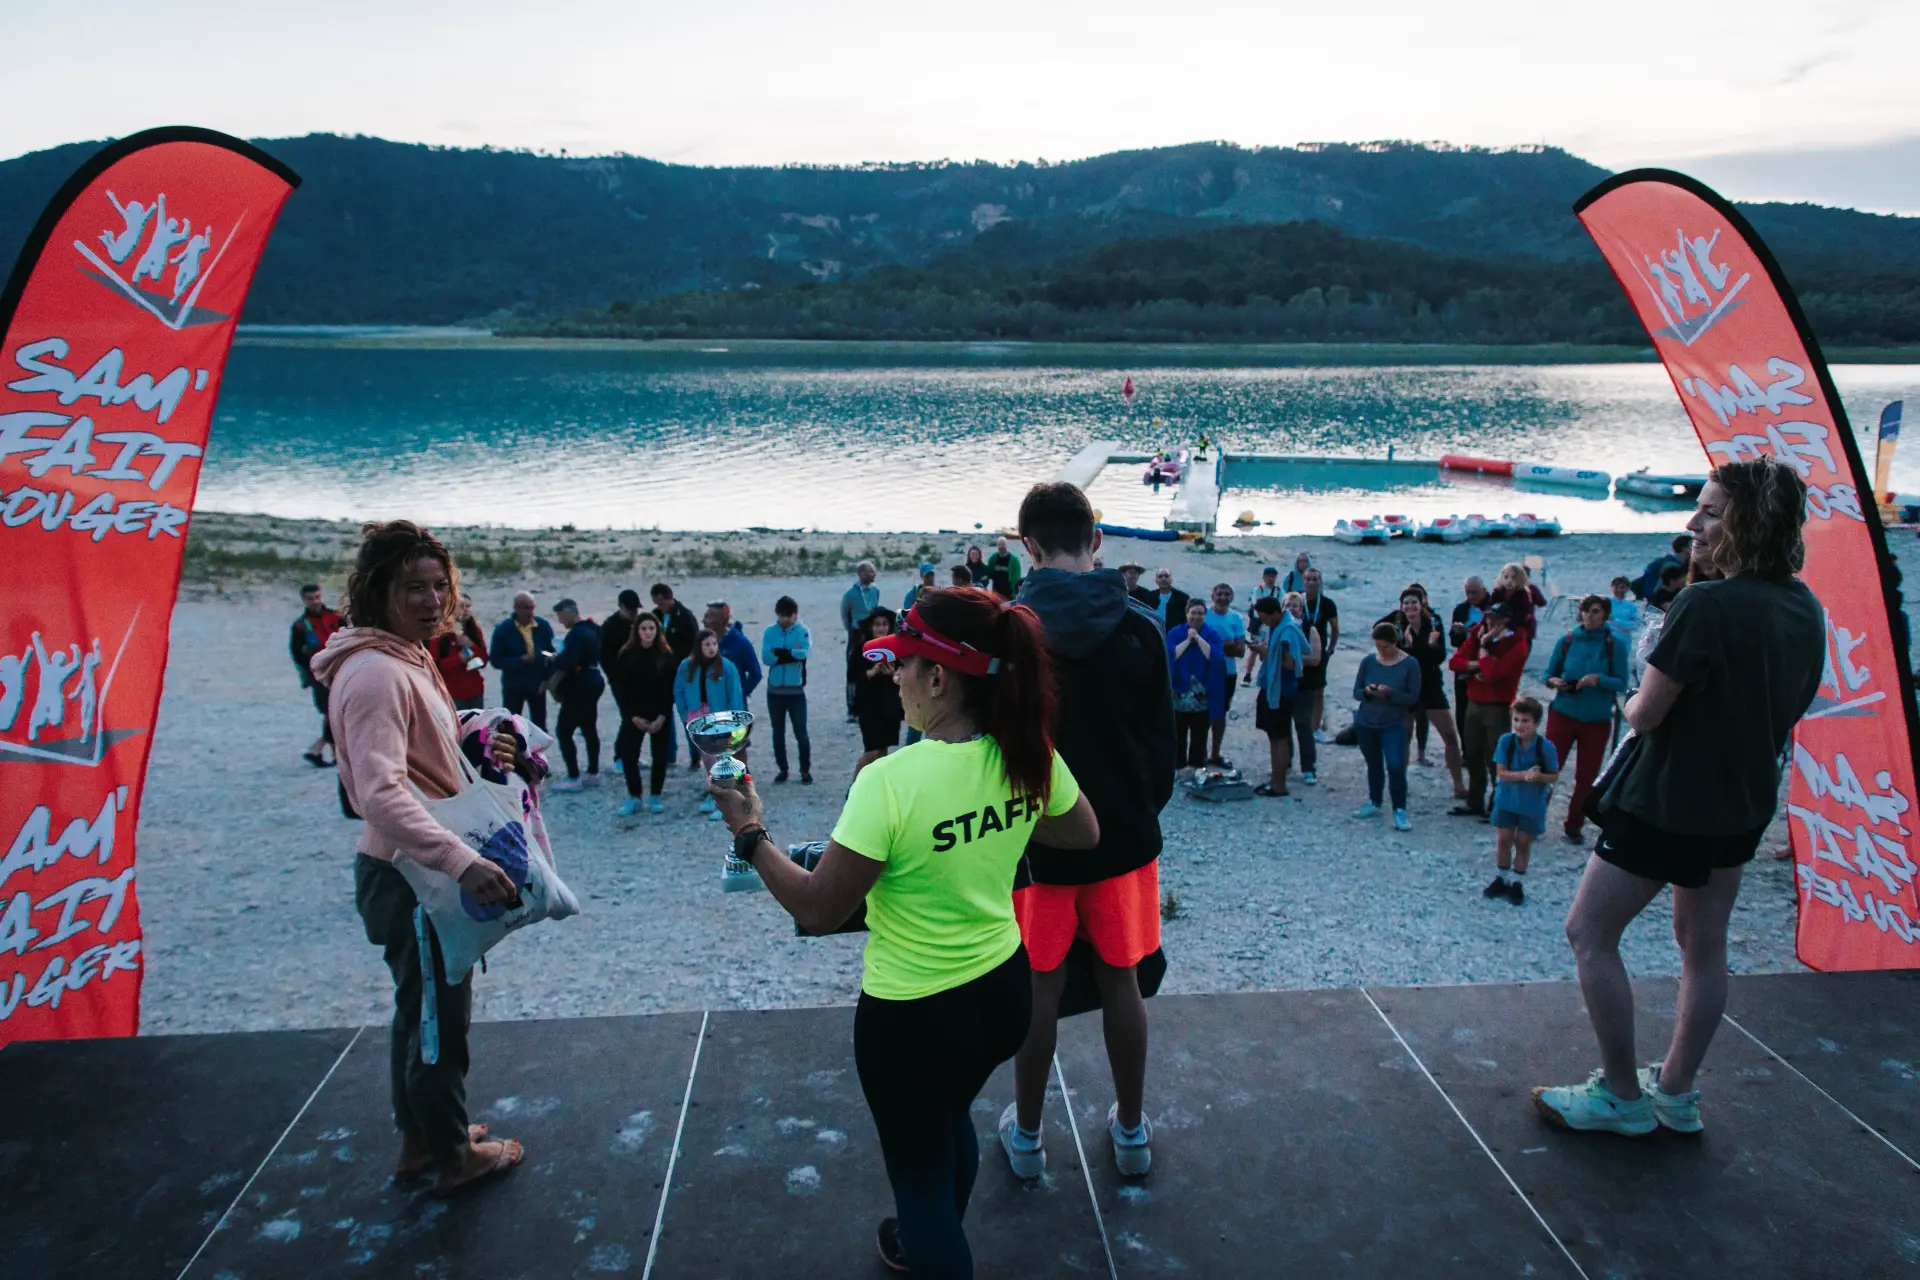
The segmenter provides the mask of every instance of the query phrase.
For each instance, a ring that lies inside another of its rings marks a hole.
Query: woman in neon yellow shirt
[[[1031,1011],[1030,971],[1010,899],[1016,871],[1030,837],[1064,850],[1095,847],[1099,833],[1094,813],[1050,740],[1055,690],[1041,624],[1031,611],[972,587],[923,591],[895,634],[868,642],[865,654],[893,662],[907,723],[925,736],[866,767],[854,782],[827,849],[811,873],[785,858],[768,835],[755,789],[714,791],[741,858],[753,863],[776,900],[809,932],[831,931],[865,901],[869,940],[854,1033],[856,1065],[880,1140],[899,1215],[881,1222],[878,1247],[887,1266],[922,1277],[969,1277],[974,1272],[961,1222],[977,1171],[978,1143],[970,1107],[995,1067],[1011,1058],[1024,1040]]]

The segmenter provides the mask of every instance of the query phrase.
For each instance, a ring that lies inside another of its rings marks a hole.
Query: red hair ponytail
[[[1056,691],[1042,623],[1029,607],[1008,602],[977,588],[923,589],[915,605],[928,625],[950,639],[973,647],[1001,660],[998,674],[976,677],[947,669],[961,684],[965,707],[978,717],[999,748],[1008,780],[1018,795],[1036,798],[1044,804],[1050,799],[1054,749],[1051,733],[1055,712]]]

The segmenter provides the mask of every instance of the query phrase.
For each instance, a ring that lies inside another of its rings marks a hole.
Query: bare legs
[[[1147,1018],[1134,967],[1112,968],[1096,960],[1093,972],[1102,997],[1103,1031],[1114,1084],[1119,1123],[1130,1128],[1141,1123],[1148,1042]],[[1033,973],[1033,1012],[1026,1039],[1015,1058],[1015,1096],[1017,1121],[1026,1130],[1040,1129],[1047,1083],[1057,1042],[1058,1007],[1065,984],[1065,964],[1053,970]]]
[[[1281,795],[1287,794],[1287,785],[1292,759],[1292,743],[1290,725],[1283,725],[1284,732],[1268,734],[1270,753],[1270,769],[1269,788],[1274,792]]]
[[[1581,990],[1599,1045],[1607,1085],[1616,1097],[1629,1101],[1639,1096],[1635,1050],[1633,994],[1617,945],[1626,927],[1659,893],[1664,885],[1611,866],[1596,855],[1590,857],[1566,923],[1566,933],[1575,957]]]
[[[1617,947],[1626,927],[1665,886],[1614,867],[1597,856],[1590,857],[1565,926],[1575,956],[1582,993],[1598,1040],[1607,1086],[1618,1098],[1630,1100],[1638,1096],[1632,991]],[[1684,958],[1675,1029],[1662,1072],[1661,1088],[1670,1094],[1691,1090],[1695,1075],[1721,1019],[1727,999],[1726,946],[1727,929],[1744,868],[1715,869],[1703,889],[1675,888],[1675,934]]]
[[[1730,916],[1738,894],[1744,867],[1714,869],[1706,887],[1675,889],[1675,936],[1683,954],[1683,975],[1677,1004],[1675,1028],[1661,1071],[1661,1090],[1672,1094],[1692,1090],[1696,1072],[1720,1024],[1728,997],[1727,938]]]
[[[1461,796],[1466,790],[1462,774],[1463,759],[1459,737],[1450,709],[1434,708],[1427,712],[1431,726],[1442,739],[1445,763],[1451,778],[1454,796]]]

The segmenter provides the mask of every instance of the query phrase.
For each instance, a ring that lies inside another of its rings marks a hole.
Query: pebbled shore
[[[206,546],[277,551],[278,565],[233,559],[209,574],[204,556],[182,590],[140,829],[140,902],[146,934],[143,1031],[200,1032],[380,1023],[389,1007],[388,978],[352,907],[351,861],[359,825],[339,817],[332,771],[316,771],[299,758],[318,725],[285,654],[300,578],[320,575],[334,594],[345,576],[329,564],[353,533],[348,525],[200,515],[194,533]],[[1177,795],[1166,811],[1162,885],[1179,907],[1165,927],[1169,991],[1195,992],[1366,984],[1452,983],[1573,976],[1561,924],[1586,854],[1548,836],[1537,845],[1525,908],[1480,898],[1491,871],[1491,828],[1445,815],[1451,797],[1444,768],[1411,769],[1413,832],[1347,817],[1364,796],[1364,769],[1356,749],[1327,746],[1317,789],[1295,785],[1295,799],[1206,806]],[[766,895],[721,895],[717,885],[724,829],[695,815],[700,789],[683,762],[670,776],[665,816],[616,817],[623,790],[610,757],[614,712],[606,699],[600,720],[607,750],[601,789],[544,801],[562,872],[583,900],[584,915],[508,939],[476,982],[476,1017],[498,1019],[851,1003],[858,991],[860,938],[801,939]],[[619,587],[669,577],[692,606],[725,596],[756,641],[778,595],[792,594],[829,651],[846,574],[796,576],[789,565],[836,565],[874,549],[903,564],[929,540],[945,567],[966,540],[951,536],[586,534],[444,530],[453,545],[519,551],[519,564],[470,574],[478,614],[489,627],[517,589],[535,590],[545,605],[567,593],[603,617]],[[1548,593],[1597,591],[1617,570],[1636,570],[1665,545],[1660,535],[1580,535],[1528,544],[1349,548],[1324,539],[1233,539],[1211,555],[1165,544],[1109,544],[1105,560],[1168,564],[1189,591],[1227,580],[1244,594],[1263,563],[1305,548],[1325,570],[1347,629],[1332,669],[1332,690],[1348,689],[1364,631],[1413,579],[1450,603],[1466,573],[1489,575],[1520,550],[1545,556]],[[769,788],[768,823],[781,843],[826,836],[850,779],[858,738],[841,713],[839,663],[826,656],[811,671],[816,786]],[[1794,970],[1792,865],[1768,856],[1786,840],[1778,820],[1751,872],[1732,926],[1731,964],[1738,973]],[[1678,971],[1667,915],[1658,903],[1626,935],[1628,963],[1637,976]],[[1225,752],[1263,779],[1266,741],[1253,730],[1250,689],[1237,695]],[[775,573],[713,572],[719,550]],[[896,605],[911,571],[883,572],[883,600]],[[1343,726],[1350,706],[1335,696],[1329,721]],[[1545,642],[1526,683],[1537,694]],[[1567,625],[1557,612],[1542,635]]]

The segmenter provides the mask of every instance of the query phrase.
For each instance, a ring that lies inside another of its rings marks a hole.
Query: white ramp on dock
[[[1088,444],[1063,466],[1052,478],[1057,482],[1071,483],[1084,491],[1090,487],[1120,446],[1117,441],[1096,441]]]
[[[1191,461],[1185,471],[1165,521],[1165,527],[1172,530],[1211,533],[1215,530],[1221,495],[1220,483],[1223,454],[1215,453],[1210,457]]]

